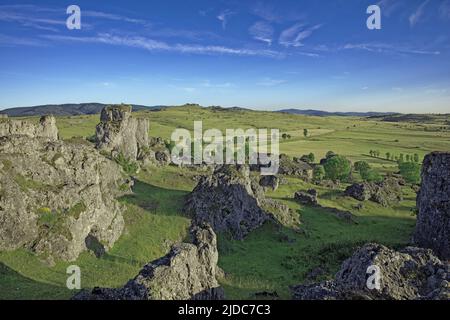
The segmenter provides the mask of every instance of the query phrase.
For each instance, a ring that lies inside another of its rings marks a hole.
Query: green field
[[[338,190],[331,190],[311,185],[295,178],[286,177],[287,182],[269,196],[285,203],[298,212],[301,222],[301,232],[268,224],[253,232],[243,241],[235,241],[219,236],[219,264],[225,272],[225,278],[220,280],[228,298],[250,298],[254,292],[266,290],[275,291],[283,298],[289,298],[288,286],[304,282],[309,271],[319,266],[326,270],[323,278],[331,278],[343,260],[349,256],[358,245],[373,241],[396,247],[404,246],[409,242],[415,223],[415,218],[411,211],[415,205],[415,192],[408,186],[403,187],[404,201],[393,207],[386,208],[371,202],[366,202],[362,210],[354,210],[357,200],[341,197],[345,184]],[[65,288],[66,275],[65,271],[68,265],[75,264],[81,267],[83,288],[91,288],[95,286],[118,287],[137,274],[143,265],[165,254],[174,242],[185,240],[190,222],[182,213],[183,198],[195,185],[192,171],[169,166],[165,167],[151,167],[139,173],[135,194],[119,199],[128,206],[125,213],[126,231],[108,254],[98,259],[90,253],[83,253],[77,261],[72,263],[60,262],[51,267],[29,252],[22,250],[11,252],[0,252],[0,299],[53,299],[68,298],[75,293]],[[383,173],[397,171],[397,165],[394,161],[383,159],[386,152],[393,154],[418,154],[420,158],[432,151],[450,151],[450,132],[438,130],[441,125],[437,123],[402,123],[376,121],[347,117],[313,117],[264,112],[242,111],[223,111],[190,107],[178,107],[155,112],[139,112],[134,115],[150,118],[150,135],[168,139],[175,128],[193,129],[193,122],[202,120],[204,129],[217,128],[225,132],[225,128],[279,128],[281,133],[289,133],[292,138],[281,141],[280,151],[294,157],[313,152],[317,162],[330,150],[347,157],[352,161],[365,160]],[[63,140],[78,136],[88,137],[94,134],[99,115],[60,117],[57,122]],[[313,187],[319,191],[319,202],[324,207],[332,207],[350,211],[356,216],[357,224],[350,224],[334,216],[324,209],[299,205],[292,199],[294,192]],[[369,150],[380,150],[380,158],[369,157]],[[309,136],[304,138],[303,129],[308,129]]]

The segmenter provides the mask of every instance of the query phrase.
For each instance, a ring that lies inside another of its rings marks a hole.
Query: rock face
[[[55,118],[52,116],[45,116],[41,117],[39,123],[37,124],[22,120],[10,120],[7,116],[1,118],[0,125],[0,137],[6,136],[19,135],[25,135],[31,138],[35,138],[39,137],[44,138],[51,140],[58,140],[58,131]]]
[[[296,200],[300,203],[306,205],[315,205],[318,203],[317,200],[317,192],[315,189],[311,189],[306,192],[302,191],[300,191],[296,192],[294,196],[295,200]]]
[[[378,244],[368,244],[355,252],[353,256],[343,263],[340,270],[333,281],[327,281],[313,285],[301,285],[292,287],[293,299],[308,300],[380,299],[395,300],[429,299],[446,300],[450,299],[450,264],[438,259],[430,250],[413,247],[408,247],[400,251],[395,251]],[[374,271],[367,273],[369,266],[378,266],[380,273],[380,288],[369,289],[366,282],[373,283],[369,277]]]
[[[76,259],[81,252],[89,248],[90,242],[86,239],[95,239],[105,250],[109,249],[120,236],[123,228],[122,208],[114,198],[119,195],[119,186],[123,181],[118,165],[102,156],[87,143],[56,141],[57,131],[53,117],[45,117],[32,131],[33,126],[22,121],[18,124],[9,125],[14,135],[0,136],[0,250],[12,250],[24,247],[32,250],[50,261],[56,258],[70,261]],[[26,128],[24,135],[16,135],[21,132],[18,127]]]
[[[251,231],[259,227],[265,222],[269,220],[277,221],[283,224],[296,228],[299,223],[298,215],[290,210],[287,206],[265,198],[263,191],[260,186],[251,179],[248,166],[239,166],[226,165],[217,167],[213,174],[209,176],[203,176],[191,194],[187,197],[184,210],[192,219],[198,223],[208,222],[216,232],[220,232],[228,234],[235,239],[242,239]]]
[[[132,117],[131,112],[133,107],[129,106],[120,105],[118,106],[110,106],[103,109],[101,113],[100,122],[96,128],[96,145],[98,149],[103,151],[121,153],[127,158],[133,160],[137,160],[140,152],[146,149],[149,143],[148,133],[149,129],[149,123],[148,119],[141,119]]]
[[[82,292],[73,298],[77,300],[192,300],[217,300],[224,299],[223,290],[217,282],[217,277],[220,271],[217,266],[218,256],[216,235],[209,225],[191,226],[192,243],[183,243],[173,246],[167,255],[146,265],[135,278],[131,280],[123,287],[119,289],[105,289],[97,288],[90,292]]]
[[[279,186],[279,179],[277,176],[271,175],[265,175],[267,176],[262,176],[259,181],[259,185],[265,189],[270,189],[273,191],[277,190]]]
[[[354,184],[346,188],[345,195],[352,197],[360,201],[365,201],[370,200],[374,202],[378,203],[386,207],[393,204],[397,203],[403,199],[401,187],[398,180],[392,177],[386,177],[383,182],[376,183],[370,182],[366,182],[359,184]]]
[[[422,172],[422,184],[417,199],[417,207],[418,211],[417,222],[414,238],[414,240],[419,246],[433,249],[436,254],[443,259],[450,259],[450,153],[443,153],[435,152],[426,156],[423,163]]]

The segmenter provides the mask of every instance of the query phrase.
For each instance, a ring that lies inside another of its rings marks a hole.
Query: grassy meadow
[[[362,209],[355,210],[356,200],[342,196],[345,184],[336,190],[315,186],[293,177],[285,177],[286,182],[275,192],[269,192],[268,196],[287,204],[300,215],[302,233],[268,224],[253,232],[243,241],[234,241],[219,235],[219,264],[226,276],[220,280],[229,299],[248,299],[257,291],[276,291],[282,299],[289,299],[289,286],[305,282],[309,272],[320,266],[324,271],[322,278],[331,278],[343,260],[349,256],[358,245],[373,241],[396,247],[404,246],[409,242],[415,223],[415,218],[411,211],[415,205],[415,193],[408,185],[403,188],[404,200],[395,206],[388,208],[366,201]],[[0,253],[0,299],[67,299],[75,293],[65,288],[67,266],[74,264],[80,266],[82,274],[82,286],[87,289],[95,286],[118,287],[137,274],[143,265],[165,254],[173,243],[186,239],[189,220],[181,211],[184,196],[195,187],[192,170],[169,166],[164,168],[150,167],[138,173],[135,194],[119,199],[127,208],[124,214],[126,229],[114,248],[98,260],[93,254],[84,253],[73,263],[58,261],[55,266],[49,266],[38,257],[24,250]],[[430,151],[450,151],[450,131],[439,131],[441,124],[433,123],[384,122],[350,117],[315,117],[266,112],[213,110],[190,106],[164,109],[160,111],[142,111],[134,115],[150,118],[150,135],[168,139],[175,128],[193,129],[193,122],[202,120],[204,130],[214,128],[224,130],[228,128],[276,128],[292,137],[281,141],[280,151],[291,156],[298,156],[313,152],[318,162],[330,150],[345,156],[352,161],[365,160],[383,173],[397,171],[397,162],[385,159],[385,154],[418,154],[421,160]],[[69,139],[76,136],[88,137],[94,134],[99,115],[60,117],[56,121],[62,138]],[[356,224],[351,224],[335,216],[325,209],[300,205],[293,200],[294,191],[316,188],[319,193],[319,202],[322,206],[351,211],[356,217]],[[369,150],[380,150],[380,158],[369,157]],[[308,138],[303,135],[304,129],[308,129]]]

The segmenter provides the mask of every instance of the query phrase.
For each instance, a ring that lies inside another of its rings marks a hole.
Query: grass
[[[354,209],[358,201],[342,196],[344,185],[336,191],[312,185],[295,178],[288,177],[276,192],[268,192],[269,196],[286,204],[300,216],[302,233],[268,224],[253,232],[243,241],[235,241],[219,235],[219,264],[227,275],[221,282],[228,298],[242,299],[249,298],[256,291],[276,291],[283,298],[290,298],[288,286],[304,282],[309,272],[319,265],[326,270],[325,278],[331,277],[338,269],[341,262],[350,255],[357,246],[373,241],[393,247],[405,246],[409,241],[415,224],[415,216],[411,213],[415,206],[415,193],[407,186],[403,187],[404,201],[388,209],[372,202],[365,202],[361,210]],[[127,207],[124,215],[126,227],[124,233],[109,252],[99,259],[89,252],[82,253],[78,260],[70,263],[58,261],[52,268],[28,251],[0,252],[0,299],[67,299],[75,293],[65,288],[67,266],[74,264],[80,266],[82,273],[82,287],[91,288],[95,286],[118,287],[137,274],[143,265],[165,254],[172,243],[186,239],[190,222],[181,212],[184,196],[195,187],[195,172],[173,166],[163,167],[150,167],[140,171],[133,195],[126,196],[119,200]],[[382,155],[389,151],[393,155],[418,153],[420,158],[432,151],[450,151],[450,132],[425,131],[424,126],[433,128],[433,124],[393,123],[347,117],[312,117],[263,112],[241,111],[220,111],[189,106],[153,112],[140,111],[134,115],[150,118],[151,124],[150,134],[168,139],[175,127],[192,130],[194,120],[203,120],[204,129],[217,128],[225,132],[225,128],[281,128],[280,132],[290,134],[292,138],[280,141],[280,151],[294,157],[313,152],[317,162],[330,150],[343,155],[353,161],[364,160],[383,174],[399,170],[394,162],[369,156],[369,150],[379,150]],[[59,117],[57,123],[63,138],[92,136],[100,115],[87,116]],[[320,206],[349,211],[355,215],[357,224],[350,224],[319,207],[301,206],[292,199],[295,191],[317,188]],[[24,188],[30,188],[29,180],[19,178]],[[74,206],[74,214],[83,212],[81,207]],[[310,136],[305,138],[302,131],[307,128]],[[3,163],[4,167],[12,165]]]

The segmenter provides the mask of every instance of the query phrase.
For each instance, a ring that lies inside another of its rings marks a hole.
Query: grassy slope
[[[319,190],[322,205],[352,211],[357,217],[358,225],[350,225],[321,209],[301,206],[291,200],[294,191],[312,187],[296,178],[288,178],[288,183],[269,195],[284,202],[300,214],[304,234],[267,225],[251,233],[245,241],[232,241],[219,237],[220,263],[227,276],[222,282],[229,298],[248,298],[253,291],[276,290],[283,298],[289,298],[288,285],[303,282],[308,271],[317,266],[324,266],[331,277],[342,260],[349,256],[355,247],[363,242],[374,241],[400,247],[408,242],[415,222],[409,211],[414,205],[414,193],[405,187],[405,201],[392,208],[383,208],[368,201],[360,212],[351,208],[357,201],[340,197],[340,191]],[[182,197],[193,188],[192,173],[172,167],[162,168],[151,168],[140,173],[135,195],[122,198],[127,207],[125,215],[126,231],[110,252],[104,258],[98,259],[86,252],[74,263],[58,262],[56,266],[50,268],[38,258],[23,250],[0,253],[0,298],[8,299],[23,298],[37,299],[48,298],[69,298],[73,293],[64,288],[66,276],[65,270],[68,265],[77,263],[82,269],[82,287],[105,286],[113,287],[123,285],[128,279],[133,277],[144,264],[166,253],[170,244],[186,237],[189,220],[181,214]],[[417,153],[421,156],[433,150],[450,150],[450,133],[424,132],[422,127],[414,124],[379,123],[351,118],[324,118],[257,112],[233,112],[205,110],[191,107],[170,109],[159,112],[143,112],[139,114],[151,118],[151,135],[168,138],[175,127],[192,129],[194,120],[203,120],[204,128],[279,128],[292,135],[292,139],[282,142],[280,151],[293,155],[315,152],[317,160],[330,150],[343,154],[354,160],[364,159],[385,171],[395,171],[395,163],[366,156],[369,150],[378,149],[382,153]],[[93,134],[99,116],[58,117],[58,124],[61,136],[66,139],[75,136],[89,136]],[[311,137],[303,138],[303,128],[309,129]]]

